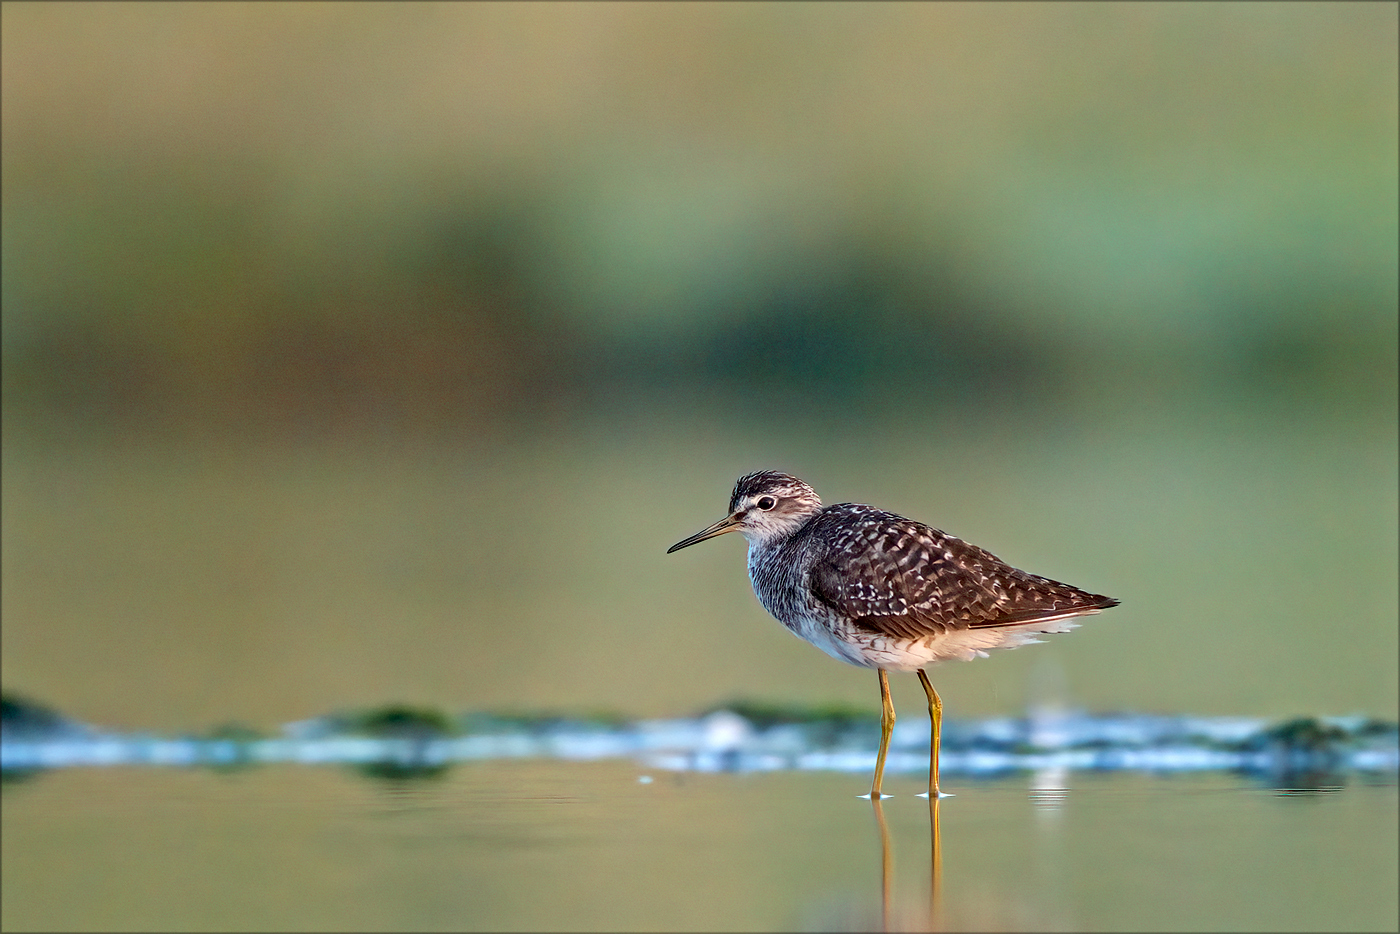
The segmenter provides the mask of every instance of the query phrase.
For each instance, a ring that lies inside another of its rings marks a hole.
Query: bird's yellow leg
[[[889,689],[887,672],[883,669],[877,669],[881,691],[882,708],[881,727],[881,737],[871,793],[872,799],[881,797],[882,781],[888,747],[896,716]]]
[[[939,754],[941,730],[942,705],[939,696],[923,670],[918,668],[917,673],[928,698],[928,706],[931,723],[931,738],[929,788],[930,800],[936,799],[939,793]]]

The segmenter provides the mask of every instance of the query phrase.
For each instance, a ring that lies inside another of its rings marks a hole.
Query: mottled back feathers
[[[862,629],[884,635],[916,639],[953,630],[1014,626],[1088,614],[1116,605],[1119,601],[1015,569],[985,550],[913,520],[866,506],[846,503],[822,508],[797,535],[821,540],[820,558],[811,569],[812,595]]]

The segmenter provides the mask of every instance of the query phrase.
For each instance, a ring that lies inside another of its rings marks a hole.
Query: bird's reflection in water
[[[891,842],[888,827],[880,797],[876,795],[871,797],[872,806],[879,831],[881,850],[881,931],[889,931],[889,919],[890,897],[893,873]]]
[[[930,931],[942,930],[941,879],[942,874],[940,820],[940,801],[937,794],[931,794],[928,799],[931,854],[930,887],[929,896],[928,927]]]
[[[922,849],[922,821],[906,822],[903,818],[912,817],[907,800],[890,801],[888,797],[871,801],[879,853],[880,891],[877,918],[873,888],[874,852],[869,850],[867,880],[856,899],[839,898],[813,906],[813,911],[799,927],[803,929],[842,931],[995,931],[1072,930],[1078,927],[1067,913],[1046,900],[1045,888],[1058,892],[1065,885],[1060,878],[1014,879],[993,878],[969,881],[964,874],[954,873],[960,882],[951,900],[942,885],[943,853],[941,835],[941,801],[935,798],[927,802],[929,860],[927,873],[907,874],[901,891],[895,865],[896,841]],[[1043,831],[1037,837],[1057,837],[1060,821],[1054,817],[1059,808],[1044,806],[1048,821],[1037,821]],[[967,849],[955,846],[954,857]],[[902,842],[894,838],[903,833]]]
[[[925,930],[934,931],[942,930],[941,921],[941,876],[942,870],[940,820],[940,800],[935,793],[928,800],[931,857],[929,883],[928,906]],[[879,833],[881,856],[881,931],[892,931],[890,908],[894,871],[891,838],[881,798],[872,796],[871,801]]]

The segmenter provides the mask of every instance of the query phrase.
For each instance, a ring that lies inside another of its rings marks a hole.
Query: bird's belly
[[[809,607],[800,608],[779,603],[771,605],[760,598],[766,609],[791,632],[836,659],[859,667],[901,670],[912,670],[928,663],[928,657],[917,652],[909,653],[906,640],[893,639],[856,629],[832,613]]]
[[[1065,632],[1077,627],[1077,623],[1067,619],[1050,622],[1037,626],[952,630],[919,638],[883,635],[860,628],[824,608],[798,607],[778,603],[771,605],[760,598],[767,610],[793,633],[836,659],[861,667],[900,671],[913,671],[939,662],[953,660],[969,661],[987,655],[989,649],[1010,648],[1039,641],[1035,636],[1052,632]]]

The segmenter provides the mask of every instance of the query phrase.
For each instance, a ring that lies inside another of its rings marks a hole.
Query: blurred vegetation
[[[82,730],[78,725],[66,719],[51,708],[9,691],[5,691],[0,697],[0,727],[7,738],[58,737]]]
[[[916,411],[1049,404],[1071,408],[1090,395],[1144,398],[1182,386],[1307,398],[1329,408],[1393,409],[1396,371],[1396,6],[1389,4],[519,4],[5,4],[3,8],[3,357],[5,426],[57,437],[94,431],[200,435],[272,430],[300,437],[369,430],[429,437],[588,414],[603,406],[717,406],[759,390],[781,403]]]
[[[381,708],[350,712],[331,718],[329,728],[336,732],[345,732],[379,738],[395,738],[428,739],[454,735],[459,732],[449,715],[437,709],[398,704],[392,704]]]
[[[740,698],[717,706],[706,712],[728,711],[742,717],[761,731],[780,725],[830,724],[840,728],[847,728],[854,724],[878,723],[880,712],[870,707],[836,702],[803,705],[790,702],[757,700]]]

